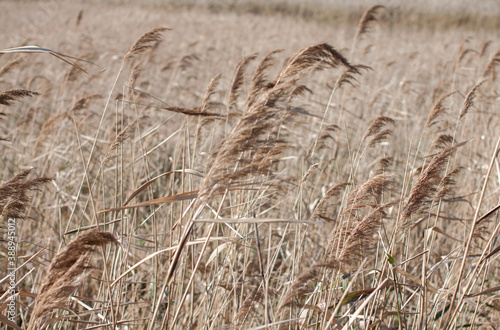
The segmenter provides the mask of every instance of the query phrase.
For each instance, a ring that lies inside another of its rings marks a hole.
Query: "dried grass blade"
[[[150,185],[156,181],[158,179],[164,176],[170,175],[170,174],[174,173],[174,171],[170,171],[161,174],[152,179],[148,181],[142,185],[132,193],[129,197],[125,202],[123,206],[126,206],[133,198],[139,194]]]
[[[231,243],[227,242],[229,243],[224,243],[220,245],[217,246],[209,257],[206,263],[205,264],[206,266],[210,264],[217,256],[219,254],[225,249],[230,246]]]

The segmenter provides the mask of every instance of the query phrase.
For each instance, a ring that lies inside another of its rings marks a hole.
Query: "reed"
[[[0,269],[0,322],[16,329],[78,329],[82,328],[151,329],[205,328],[210,329],[351,329],[498,328],[500,317],[497,300],[498,284],[498,174],[498,42],[490,18],[449,14],[410,12],[405,2],[395,7],[348,8],[344,3],[327,21],[309,21],[329,12],[304,3],[279,5],[252,3],[253,14],[246,13],[243,3],[210,8],[162,5],[153,8],[122,2],[84,6],[68,2],[33,38],[19,44],[37,43],[51,47],[23,46],[0,50]],[[27,15],[36,11],[31,2],[6,2],[2,5],[9,14],[0,23],[15,35],[19,8]],[[9,300],[15,299],[14,318],[9,320]],[[137,24],[123,23],[127,21],[158,27],[137,31]]]

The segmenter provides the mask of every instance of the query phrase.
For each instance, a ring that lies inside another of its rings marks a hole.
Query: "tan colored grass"
[[[92,267],[89,265],[90,257],[94,251],[96,246],[104,246],[110,243],[119,244],[114,234],[92,230],[79,235],[55,255],[47,270],[43,281],[37,293],[36,301],[30,321],[29,329],[43,329],[48,327],[58,319],[54,317],[54,312],[59,309],[67,309],[68,300],[81,285],[84,279]]]
[[[496,296],[498,289],[498,210],[496,162],[499,117],[495,109],[499,93],[494,78],[495,52],[499,47],[497,38],[475,23],[471,13],[457,13],[452,20],[464,19],[463,24],[450,26],[450,15],[411,13],[403,5],[389,12],[390,20],[366,21],[371,32],[354,38],[363,9],[340,8],[327,24],[302,20],[311,6],[301,3],[304,12],[263,17],[229,6],[210,14],[197,7],[186,10],[131,4],[98,5],[86,8],[78,26],[78,4],[68,3],[54,19],[38,30],[48,44],[107,67],[90,79],[50,56],[28,54],[0,78],[1,90],[22,89],[39,91],[41,95],[1,106],[0,137],[0,172],[5,181],[33,165],[38,176],[55,178],[50,185],[40,184],[41,192],[27,190],[26,221],[17,221],[16,323],[24,328],[34,312],[34,294],[40,291],[50,258],[58,249],[52,242],[62,242],[71,234],[96,228],[117,234],[124,249],[105,248],[95,270],[85,269],[87,259],[75,261],[71,275],[88,274],[75,291],[68,293],[77,281],[67,280],[58,307],[46,313],[51,328],[212,328],[423,328],[496,327],[500,318]],[[176,28],[168,33],[168,42],[159,42],[160,33],[137,39],[146,42],[124,61],[118,55],[127,53],[140,31],[166,23]],[[3,6],[13,13],[20,7],[29,16],[37,6],[6,2]],[[14,15],[6,15],[2,23],[16,35]],[[9,293],[0,291],[1,323]],[[19,55],[0,56],[0,67]],[[383,20],[387,11],[379,9],[372,17]],[[102,95],[105,90],[107,98],[86,100],[86,95]],[[487,80],[473,92],[473,83]],[[454,151],[458,141],[470,141]],[[60,41],[61,27],[68,38]],[[331,52],[321,40],[335,46]],[[0,281],[6,281],[0,266]]]

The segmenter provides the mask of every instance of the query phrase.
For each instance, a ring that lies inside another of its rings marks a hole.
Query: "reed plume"
[[[359,69],[355,66],[351,65],[347,59],[340,53],[327,43],[320,43],[303,49],[294,55],[288,62],[284,70],[283,69],[277,78],[277,83],[284,81],[295,83],[306,73],[314,69],[315,70],[334,69],[340,66],[349,69],[353,73],[360,74]]]
[[[244,83],[245,76],[245,72],[248,66],[252,61],[256,59],[257,55],[255,54],[250,56],[242,58],[236,67],[233,79],[230,89],[228,100],[228,112],[237,110],[237,106],[236,103],[241,91],[241,89]]]
[[[371,70],[373,69],[369,67],[364,65],[354,65],[354,66],[358,71],[359,72],[354,71],[350,68],[347,68],[339,77],[335,83],[334,87],[332,88],[337,89],[341,88],[344,84],[348,84],[352,86],[354,86],[354,82],[357,81],[355,77],[354,78],[354,74],[358,74],[361,69],[367,70]]]
[[[479,52],[480,57],[483,57],[487,52],[487,51],[489,48],[492,42],[493,41],[489,40],[485,42],[484,42],[482,46],[481,45],[481,50]]]
[[[433,198],[441,181],[439,174],[444,170],[448,161],[458,148],[464,145],[466,143],[459,143],[445,149],[435,156],[433,158],[427,167],[422,171],[413,187],[412,188],[408,200],[405,205],[401,217],[405,226],[409,224],[409,220],[412,215],[421,211],[424,207],[428,205],[427,201]]]
[[[378,161],[378,167],[375,171],[375,175],[378,175],[383,174],[388,172],[388,168],[393,164],[394,160],[392,157],[384,157]]]
[[[16,57],[8,62],[2,67],[0,69],[0,77],[1,77],[9,72],[21,63],[21,59],[20,57]]]
[[[210,101],[212,97],[216,92],[216,89],[220,81],[222,74],[219,73],[211,79],[206,89],[204,98],[203,99],[201,104],[200,111],[203,112],[209,109],[210,105]]]
[[[386,216],[384,209],[394,205],[397,202],[391,202],[378,207],[361,219],[351,217],[341,225],[333,236],[328,245],[327,264],[342,271],[346,271],[354,269],[366,257],[366,253],[376,240],[376,234],[380,227],[382,221]]]
[[[340,65],[357,70],[341,55],[331,46],[323,43],[302,49],[293,56],[278,77],[275,84],[267,89],[254,87],[249,93],[260,93],[252,97],[245,114],[235,126],[231,133],[221,145],[215,157],[214,164],[207,174],[201,185],[199,196],[200,201],[205,201],[227,189],[232,182],[253,176],[269,174],[270,164],[277,159],[286,146],[286,141],[277,138],[273,138],[273,134],[283,121],[289,118],[293,114],[279,103],[290,103],[290,94],[296,95],[296,84],[302,76],[314,68],[318,69],[335,68]],[[258,66],[267,67],[270,57],[275,53],[271,52],[266,56],[265,63]],[[261,76],[263,72],[258,68],[257,76]],[[264,78],[260,78],[255,81],[260,82]]]
[[[137,123],[141,118],[138,118],[130,123],[120,132],[119,132],[114,140],[110,145],[104,155],[102,163],[104,163],[116,157],[117,157],[117,155],[112,153],[119,147],[119,146],[133,134],[133,131]]]
[[[433,149],[444,149],[450,146],[451,146],[454,141],[454,137],[450,135],[446,134],[441,134],[432,142],[431,147]]]
[[[246,104],[246,109],[249,109],[255,102],[257,97],[261,95],[263,91],[272,87],[274,84],[267,79],[267,72],[270,67],[274,64],[274,56],[283,50],[274,50],[265,55],[265,56],[260,62],[254,72],[252,77],[252,81],[250,89],[247,95]]]
[[[496,72],[496,68],[500,62],[500,50],[498,50],[490,59],[483,73],[483,77],[485,78],[489,76],[493,83],[496,79],[497,74]]]
[[[21,98],[26,97],[30,97],[34,96],[39,95],[37,92],[21,89],[11,89],[13,90],[9,90],[1,92],[0,93],[0,104],[8,106],[12,104],[12,102]]]
[[[333,213],[327,211],[328,205],[328,201],[339,195],[341,191],[351,184],[346,182],[342,183],[336,185],[329,189],[327,191],[323,197],[321,198],[313,212],[313,218],[316,218],[327,221],[334,221],[335,219]]]
[[[394,184],[396,176],[391,173],[382,173],[372,177],[360,186],[347,195],[347,200],[340,214],[337,225],[331,233],[326,252],[324,264],[329,267],[345,271],[349,270],[362,261],[363,253],[371,246],[374,241],[374,236],[380,227],[382,219],[386,217],[385,209],[394,205],[398,202],[393,201],[380,205],[383,192],[391,190]],[[362,210],[368,208],[372,210],[363,217],[361,210]]]
[[[335,68],[340,65],[357,70],[339,53],[330,45],[322,43],[301,49],[291,58],[274,83],[262,88],[251,88],[250,93],[256,94],[251,97],[244,115],[238,121],[230,134],[221,144],[217,151],[213,164],[201,183],[197,200],[194,207],[197,211],[193,217],[196,218],[209,200],[229,190],[233,185],[238,184],[247,179],[243,186],[248,186],[260,176],[268,176],[272,174],[271,165],[279,160],[279,157],[288,146],[285,140],[278,138],[277,131],[281,124],[291,117],[293,112],[287,110],[286,103],[290,101],[290,95],[295,89],[300,78],[305,74],[313,69]],[[165,288],[172,279],[179,262],[180,256],[194,225],[192,218],[180,238],[178,247],[173,257],[164,283],[160,292],[164,292]],[[153,320],[158,313],[159,304],[157,304],[153,315]],[[269,181],[268,186],[274,183]]]
[[[358,24],[356,32],[354,37],[353,42],[351,53],[351,57],[355,49],[357,43],[361,36],[369,31],[370,23],[375,22],[377,19],[377,14],[379,10],[384,9],[385,9],[385,7],[381,5],[375,5],[364,12]]]
[[[383,116],[379,116],[381,117],[378,117],[371,123],[362,139],[363,140],[365,140],[371,136],[375,136],[371,141],[375,140],[376,139],[380,140],[380,137],[376,138],[382,133],[382,136],[386,136],[388,131],[381,131],[383,127],[389,124],[390,125],[394,125],[394,120],[391,118]],[[368,143],[372,145],[372,142]]]
[[[436,124],[436,119],[444,113],[445,113],[447,109],[445,108],[444,104],[443,104],[446,99],[455,93],[456,92],[451,92],[441,96],[436,102],[433,107],[427,118],[426,122],[424,126],[424,130]]]
[[[97,94],[93,94],[89,95],[86,95],[77,100],[71,107],[69,110],[60,112],[48,118],[44,123],[41,128],[40,133],[37,140],[34,145],[36,149],[40,144],[50,133],[53,127],[58,123],[67,118],[72,118],[72,116],[78,113],[83,110],[87,109],[90,102],[93,99],[101,97],[101,95]]]
[[[392,130],[388,129],[377,133],[369,142],[368,145],[369,149],[370,147],[374,147],[376,144],[381,143],[387,139],[388,137],[392,135]]]
[[[233,319],[232,322],[233,325],[240,326],[244,323],[247,318],[257,306],[261,301],[264,297],[264,293],[261,287],[256,289],[256,290],[246,297],[237,313]]]
[[[436,194],[434,198],[434,201],[438,201],[441,199],[452,197],[454,192],[456,188],[456,179],[455,179],[459,173],[462,169],[463,168],[459,167],[454,169],[444,176],[442,180],[440,182],[436,190]]]
[[[346,210],[348,213],[352,209],[358,209],[360,206],[365,204],[366,202],[377,203],[381,198],[382,193],[386,190],[390,190],[394,183],[396,178],[394,174],[390,173],[384,173],[373,176],[364,183],[360,186],[351,192],[348,196]]]

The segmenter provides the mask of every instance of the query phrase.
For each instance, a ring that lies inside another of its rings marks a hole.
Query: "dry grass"
[[[148,8],[134,5],[82,6],[66,3],[29,38],[0,36],[7,48],[32,43],[49,48],[19,48],[0,55],[0,225],[6,228],[0,251],[2,266],[8,262],[8,219],[16,219],[15,236],[16,314],[11,327],[27,328],[213,329],[284,328],[346,329],[495,328],[499,326],[498,218],[500,177],[496,154],[500,148],[497,75],[500,45],[486,27],[473,33],[466,24],[436,22],[427,28],[404,23],[395,7],[367,7],[334,26],[310,21],[319,17],[290,13],[270,19],[262,6],[258,16],[246,13],[245,5],[216,12],[182,6]],[[7,267],[1,268],[0,322],[7,322],[5,311],[10,295]],[[32,3],[5,2],[9,9],[37,13]],[[2,25],[17,26],[8,16]],[[67,40],[61,40],[61,27],[67,32]],[[105,20],[98,13],[110,10]]]

